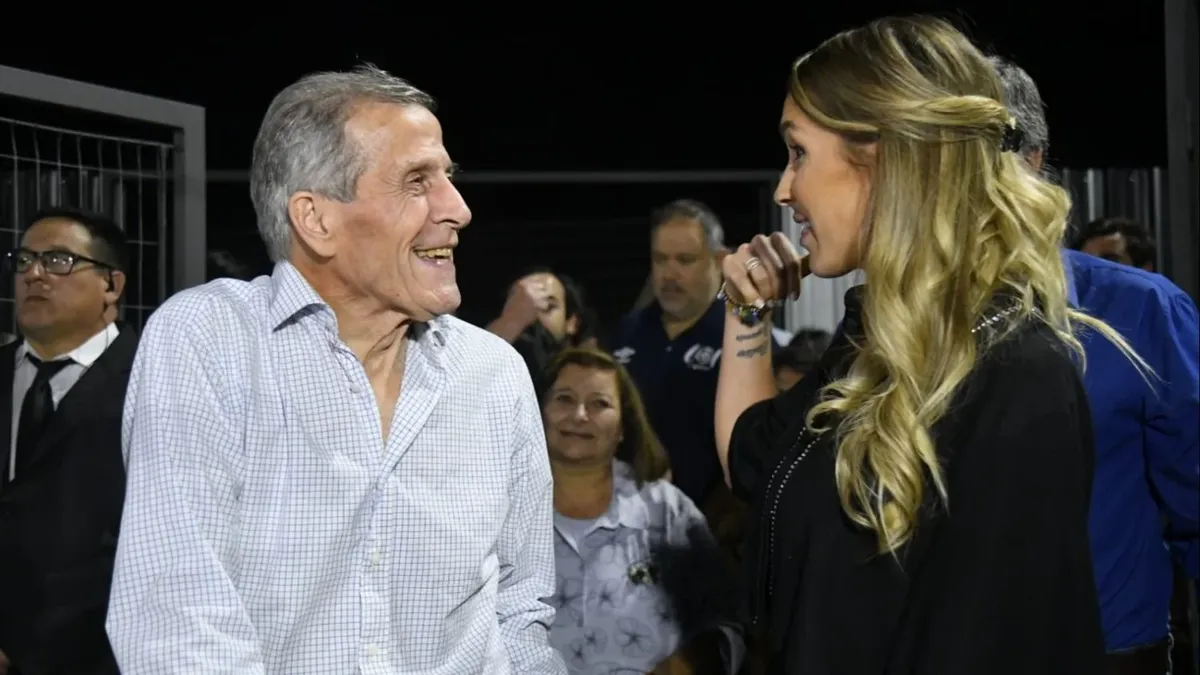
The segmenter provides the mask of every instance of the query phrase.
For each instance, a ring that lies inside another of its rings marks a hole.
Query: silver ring
[[[750,257],[745,263],[745,268],[748,273],[757,267],[763,266],[760,259],[756,257]]]

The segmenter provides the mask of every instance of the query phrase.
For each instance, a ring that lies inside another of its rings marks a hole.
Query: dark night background
[[[596,6],[483,16],[463,4],[458,17],[355,7],[356,2],[281,10],[264,7],[254,16],[220,6],[161,8],[143,17],[85,16],[62,7],[31,11],[57,14],[20,25],[48,27],[33,36],[17,25],[0,47],[0,63],[200,105],[207,109],[209,170],[245,170],[260,117],[276,91],[311,70],[346,68],[367,60],[408,79],[436,96],[450,154],[464,167],[463,192],[476,215],[457,257],[467,316],[478,320],[497,308],[502,287],[521,267],[545,262],[582,280],[607,321],[629,306],[649,266],[645,223],[652,206],[687,195],[710,202],[725,220],[733,244],[766,226],[765,183],[602,185],[498,185],[473,182],[470,174],[501,170],[778,170],[786,157],[774,130],[790,61],[834,32],[882,15],[929,11],[952,19],[982,46],[1018,61],[1037,79],[1048,105],[1052,162],[1065,168],[1165,166],[1166,146],[1163,3],[1100,4],[1021,1],[1014,3],[790,3],[778,6],[722,5],[630,10]],[[268,269],[254,226],[245,183],[209,182],[209,248],[229,250],[259,271]]]

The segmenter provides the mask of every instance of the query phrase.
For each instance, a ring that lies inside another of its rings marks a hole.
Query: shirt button
[[[381,654],[381,650],[377,645],[372,644],[367,646],[367,654],[369,658],[374,659],[378,658]]]
[[[371,554],[370,561],[372,566],[378,566],[381,562],[382,554],[378,551],[376,551]]]

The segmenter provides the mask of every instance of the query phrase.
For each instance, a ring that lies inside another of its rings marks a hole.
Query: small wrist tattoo
[[[759,356],[764,356],[768,353],[769,347],[769,343],[765,342],[762,344],[752,348],[744,350],[740,350],[736,352],[736,356],[740,358],[751,358]]]
[[[754,331],[747,333],[739,334],[734,337],[736,341],[742,342],[761,337],[766,333],[766,326],[761,326]]]

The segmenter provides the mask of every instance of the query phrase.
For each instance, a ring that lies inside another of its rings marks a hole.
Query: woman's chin
[[[807,260],[811,274],[819,278],[829,279],[841,277],[855,270],[854,266],[845,264],[840,261],[831,261],[814,251],[810,252]]]
[[[600,465],[611,461],[611,458],[607,457],[605,453],[595,448],[589,443],[573,443],[569,441],[557,444],[550,454],[552,459],[561,464],[575,466]]]

